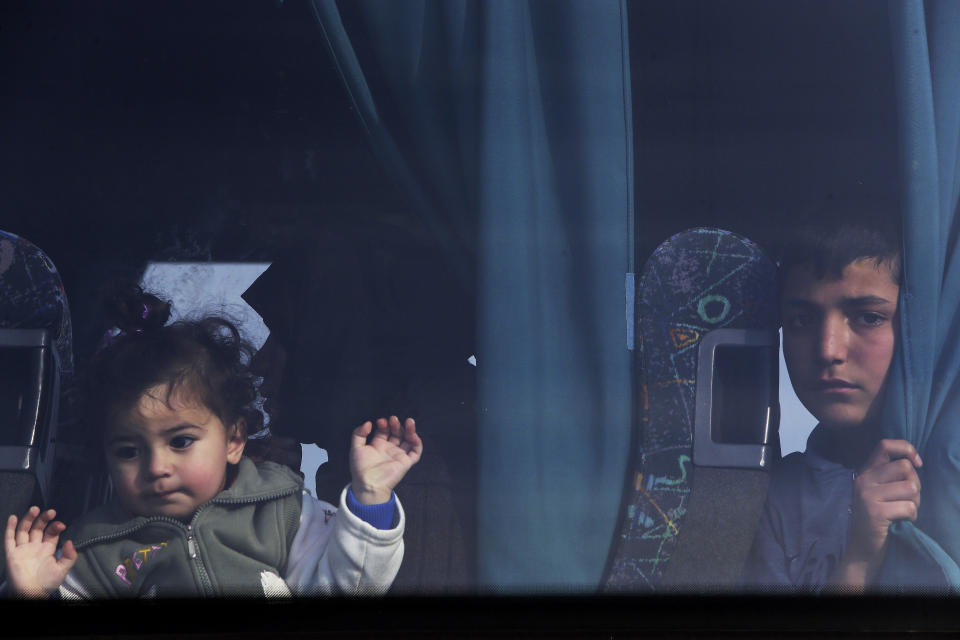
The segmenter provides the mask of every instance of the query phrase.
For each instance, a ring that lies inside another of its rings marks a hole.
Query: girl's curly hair
[[[257,377],[250,372],[248,365],[254,349],[240,334],[236,326],[226,318],[210,316],[197,320],[182,320],[167,325],[171,305],[134,284],[114,282],[101,292],[101,302],[110,326],[100,347],[92,358],[85,379],[85,413],[91,444],[100,442],[106,430],[127,414],[145,392],[158,385],[167,385],[167,403],[176,390],[186,391],[192,399],[203,404],[228,427],[243,419],[248,434],[258,432],[263,426],[263,416],[256,404],[258,393]]]

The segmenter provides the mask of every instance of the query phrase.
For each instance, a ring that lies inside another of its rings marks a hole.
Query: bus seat
[[[105,474],[98,473],[76,427],[76,401],[71,318],[67,297],[59,274],[50,258],[32,243],[12,233],[0,231],[0,381],[0,510],[0,515],[21,514],[32,504],[56,508],[60,519],[67,521],[103,500],[107,486]]]
[[[31,243],[13,234],[0,231],[0,369],[0,460],[0,515],[21,514],[32,504],[49,505],[54,463],[54,444],[59,424],[61,385],[69,379],[73,369],[70,318],[65,294],[54,265],[46,255]]]
[[[719,329],[706,333],[699,346],[693,450],[693,471],[685,518],[674,554],[664,573],[662,584],[664,588],[687,590],[735,590],[761,514],[769,482],[768,468],[780,458],[778,383],[778,333],[768,329]]]
[[[696,228],[675,235],[657,247],[637,282],[636,307],[638,419],[633,428],[633,450],[620,517],[601,586],[605,592],[697,592],[734,589],[766,496],[767,469],[779,458],[777,376],[778,345],[775,266],[753,241],[720,229]]]
[[[49,257],[28,241],[13,234],[0,231],[0,360],[3,370],[3,429],[0,435],[0,471],[5,474],[3,484],[8,487],[13,483],[31,487],[31,491],[18,491],[22,499],[48,502],[53,464],[53,448],[59,422],[61,391],[71,386],[73,370],[72,335],[68,303],[59,275]]]
[[[0,473],[4,474],[4,498],[16,498],[10,512],[20,514],[31,504],[49,504],[55,436],[58,424],[60,385],[59,359],[48,330],[42,329],[0,329],[0,424],[4,425],[0,433]]]

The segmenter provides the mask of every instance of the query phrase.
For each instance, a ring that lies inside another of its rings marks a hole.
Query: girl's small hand
[[[39,507],[33,505],[19,523],[15,514],[9,517],[5,534],[5,548],[8,578],[13,594],[22,597],[47,597],[58,589],[77,559],[77,553],[71,541],[65,542],[60,559],[55,556],[60,535],[67,527],[61,521],[52,521],[57,513],[52,509],[41,513]]]
[[[376,429],[368,444],[367,440],[374,428],[369,420],[354,430],[351,444],[350,463],[353,497],[361,504],[380,504],[388,501],[394,488],[422,455],[423,443],[417,434],[414,420],[408,418],[403,426],[395,415],[388,419],[380,418],[376,421]]]

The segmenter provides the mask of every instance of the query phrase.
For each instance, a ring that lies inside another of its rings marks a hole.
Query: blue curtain
[[[464,265],[473,259],[475,247],[477,150],[479,139],[477,128],[480,19],[477,3],[460,0],[438,2],[425,0],[356,0],[340,4],[333,0],[312,0],[312,6],[323,36],[373,150],[433,235],[455,256],[464,253],[468,259],[451,261],[463,279],[473,278],[470,268]]]
[[[376,151],[438,234],[475,252],[478,288],[478,374],[480,413],[478,448],[478,568],[482,587],[513,592],[535,589],[595,589],[599,581],[615,526],[629,448],[631,394],[624,281],[632,266],[632,132],[625,2],[588,0],[366,1],[338,4],[331,0],[313,0],[316,17]]]
[[[960,189],[960,35],[960,3],[950,0],[890,0],[890,8],[900,126],[905,278],[901,294],[901,343],[890,373],[885,420],[886,437],[905,438],[916,445],[925,464],[921,471],[922,499],[917,523],[896,522],[880,581],[903,588],[960,588],[960,416],[960,257],[957,250],[958,223],[957,206]]]

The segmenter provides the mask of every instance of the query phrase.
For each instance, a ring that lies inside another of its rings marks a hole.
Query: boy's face
[[[882,400],[886,376],[893,356],[896,339],[895,324],[899,287],[894,281],[887,261],[877,266],[873,259],[862,259],[845,266],[840,279],[825,277],[819,280],[810,268],[799,266],[788,271],[781,297],[781,314],[783,325],[783,351],[791,381],[798,397],[807,409],[823,424],[834,427],[854,427],[876,419]]]
[[[237,464],[242,456],[246,434],[238,424],[227,429],[218,417],[200,403],[177,391],[166,401],[168,387],[165,383],[148,390],[119,425],[110,429],[105,437],[105,453],[115,491],[121,504],[129,514],[137,516],[167,516],[180,519],[189,519],[197,508],[214,497],[224,488],[228,463]]]

